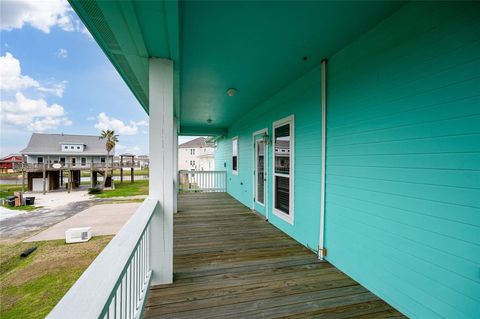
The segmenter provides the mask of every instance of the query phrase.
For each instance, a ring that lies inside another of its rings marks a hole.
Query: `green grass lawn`
[[[0,173],[0,179],[16,179],[21,177],[21,174],[17,173]]]
[[[66,245],[63,240],[47,241],[31,243],[0,244],[0,318],[24,319],[45,317],[74,283],[93,260],[109,242],[113,236],[94,237],[90,242]],[[39,248],[26,258],[19,258],[20,253],[31,246],[37,246]]]
[[[5,198],[9,196],[13,196],[14,192],[23,190],[22,189],[22,185],[10,184],[0,184],[0,198]]]
[[[100,194],[94,195],[99,198],[122,197],[128,196],[143,195],[148,195],[148,190],[149,180],[139,180],[132,184],[128,181],[123,181],[125,183],[115,182],[115,190],[107,190]]]
[[[134,170],[134,174],[135,176],[142,175],[149,175],[149,170],[147,169],[142,169],[138,170]],[[90,176],[90,172],[88,171],[82,171],[81,174],[82,177],[88,177]],[[121,170],[117,169],[113,171],[113,176],[120,176],[120,171]],[[124,170],[124,177],[126,176],[130,176],[130,171],[128,170]]]
[[[0,198],[5,198],[11,196],[13,196],[15,191],[21,191],[22,187],[21,185],[9,184],[3,184],[5,185],[0,185]],[[37,206],[29,205],[25,206],[13,207],[7,205],[3,206],[8,209],[15,210],[32,211],[41,207]]]
[[[23,206],[12,207],[12,206],[5,205],[2,207],[4,207],[11,210],[29,211],[32,211],[42,207],[42,206],[27,205]]]

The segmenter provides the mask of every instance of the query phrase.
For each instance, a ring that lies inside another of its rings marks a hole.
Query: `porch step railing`
[[[226,192],[227,178],[226,171],[197,171],[179,170],[179,192]]]
[[[146,199],[131,218],[92,263],[50,313],[47,317],[52,319],[95,318],[109,319],[114,318],[141,318],[151,278],[150,253],[151,219],[159,204],[157,200]]]

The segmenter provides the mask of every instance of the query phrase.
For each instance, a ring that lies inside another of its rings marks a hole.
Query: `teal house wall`
[[[321,186],[319,182],[321,171],[321,154],[319,150],[321,138],[321,121],[320,68],[317,67],[251,111],[229,128],[229,134],[219,141],[216,153],[216,166],[220,169],[226,165],[227,171],[227,191],[246,206],[252,207],[253,191],[253,167],[253,133],[267,127],[270,137],[272,133],[272,123],[288,116],[294,115],[295,137],[294,151],[295,155],[295,176],[294,221],[293,226],[272,213],[272,178],[272,149],[270,144],[268,151],[268,190],[267,205],[269,212],[269,221],[307,247],[314,251],[318,251],[319,233],[319,219]],[[238,137],[239,145],[239,165],[238,176],[231,173],[232,137]]]
[[[332,56],[328,57],[327,92],[328,98],[326,180],[326,234],[327,260],[411,318],[480,318],[480,3],[416,2],[407,5]],[[252,207],[252,133],[266,127],[271,135],[273,122],[293,114],[295,119],[295,217],[293,226],[271,214],[272,185],[269,177],[269,221],[304,245],[316,252],[319,239],[321,143],[321,118],[320,69],[318,66],[251,111],[230,127],[226,136],[218,142],[216,168],[226,167],[228,174],[228,192],[248,207]],[[231,138],[239,136],[239,175],[231,174]],[[271,177],[272,152],[269,148],[269,173]]]
[[[480,318],[480,3],[410,3],[329,59],[327,132],[326,241],[329,261],[412,318]]]

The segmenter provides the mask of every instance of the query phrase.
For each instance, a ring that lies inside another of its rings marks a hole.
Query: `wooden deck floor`
[[[350,318],[404,318],[401,314],[369,291],[326,262],[319,262],[315,255],[225,193],[212,193],[208,194],[188,194],[179,196],[179,212],[174,218],[174,283],[170,285],[151,287],[145,309],[145,318]]]

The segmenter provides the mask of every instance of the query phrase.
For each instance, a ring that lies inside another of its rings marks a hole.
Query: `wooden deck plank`
[[[179,213],[174,216],[174,284],[151,287],[145,309],[145,318],[313,318],[351,318],[355,317],[370,318],[404,318],[404,316],[363,287],[328,263],[319,261],[314,254],[225,193],[194,193],[178,195]]]

